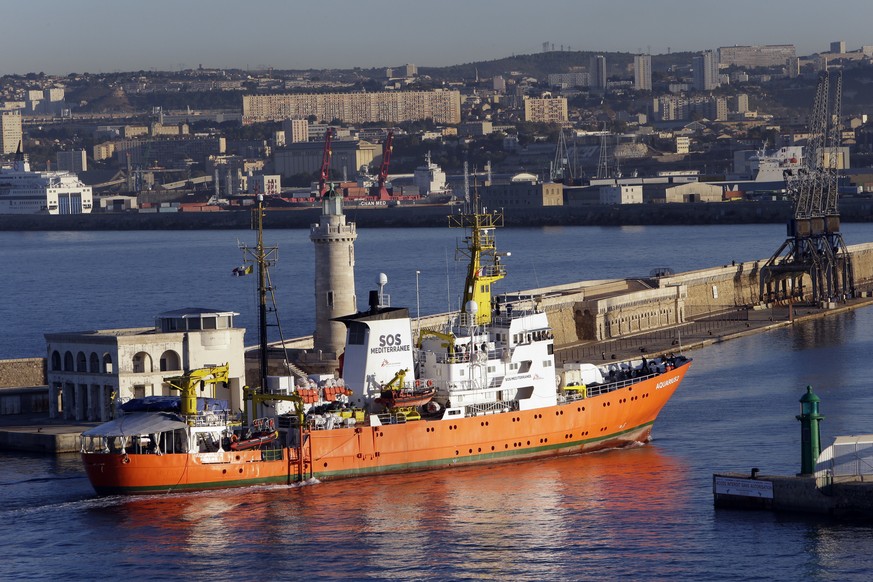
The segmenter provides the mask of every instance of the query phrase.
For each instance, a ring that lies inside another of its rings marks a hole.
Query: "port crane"
[[[332,151],[332,141],[334,130],[333,128],[329,127],[326,132],[322,155],[322,160],[319,179],[319,196],[322,197],[326,194],[329,188],[328,182],[329,180],[329,174]]]
[[[391,155],[393,148],[393,144],[394,136],[393,131],[389,131],[383,144],[382,159],[378,176],[378,183],[375,192],[371,192],[373,196],[380,200],[391,200],[391,194],[385,186],[387,179]]]
[[[841,133],[840,120],[841,110],[842,74],[825,72],[819,77],[810,123],[810,139],[804,151],[804,159],[799,178],[792,183],[791,191],[795,200],[794,214],[788,225],[788,238],[760,270],[760,301],[786,300],[791,301],[808,299],[819,304],[844,299],[854,294],[854,279],[851,258],[841,234],[838,208],[837,159]],[[804,287],[807,280],[810,285],[809,293]]]

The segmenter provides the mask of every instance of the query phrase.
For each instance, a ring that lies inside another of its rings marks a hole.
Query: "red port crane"
[[[389,131],[383,145],[382,160],[378,177],[378,189],[376,194],[380,200],[387,200],[391,199],[391,195],[386,188],[385,185],[387,179],[391,153],[393,150],[393,142],[394,136],[393,131]]]
[[[325,136],[319,182],[319,196],[323,197],[326,193],[328,189],[329,173],[330,161],[332,152],[331,145],[334,129],[329,127],[326,132]]]

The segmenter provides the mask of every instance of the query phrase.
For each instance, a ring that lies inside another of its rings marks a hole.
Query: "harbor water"
[[[864,309],[722,343],[692,352],[694,367],[656,422],[651,443],[633,449],[528,462],[345,481],[129,498],[96,498],[75,455],[48,457],[0,453],[0,518],[11,527],[2,540],[2,579],[204,579],[209,578],[498,579],[867,580],[873,567],[873,527],[800,516],[714,510],[710,478],[714,471],[746,471],[758,466],[762,473],[793,474],[800,469],[798,400],[809,383],[822,399],[823,444],[837,434],[871,433],[873,410],[869,360],[873,344],[873,310]],[[44,332],[150,325],[156,313],[190,305],[239,311],[239,322],[252,330],[255,317],[253,278],[229,276],[239,262],[236,241],[252,242],[251,232],[0,233],[0,253],[7,267],[4,307],[7,329],[0,341],[0,358],[41,356]],[[513,254],[504,261],[510,274],[498,290],[512,291],[578,280],[645,275],[658,266],[681,271],[767,257],[783,240],[784,228],[778,225],[746,226],[506,229],[498,233],[498,247]],[[389,229],[360,232],[356,250],[358,303],[381,271],[388,275],[392,304],[431,314],[455,303],[463,272],[453,261],[458,232],[441,229]],[[267,231],[266,240],[281,247],[274,277],[285,336],[305,335],[312,330],[312,255],[307,231]],[[848,244],[873,241],[873,225],[846,225],[843,232]]]

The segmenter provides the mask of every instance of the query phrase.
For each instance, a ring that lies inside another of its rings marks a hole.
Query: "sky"
[[[873,44],[873,0],[427,0],[60,0],[18,0],[2,6],[3,33],[0,37],[0,75],[43,72],[47,74],[90,73],[144,70],[178,70],[202,65],[207,68],[282,69],[386,67],[412,63],[421,67],[449,65],[540,52],[544,41],[575,50],[666,53],[753,44],[795,44],[800,55],[827,51],[831,41],[845,40],[849,51]]]

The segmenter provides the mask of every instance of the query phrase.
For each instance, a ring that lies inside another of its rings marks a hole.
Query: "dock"
[[[49,454],[76,453],[80,451],[80,442],[79,435],[85,430],[98,424],[97,422],[79,422],[66,419],[49,419],[47,413],[32,413],[30,414],[0,415],[0,450],[10,450],[26,452]]]
[[[839,519],[870,520],[873,516],[873,478],[870,461],[873,456],[873,434],[836,437],[834,443],[821,451],[819,423],[825,418],[819,412],[820,399],[813,391],[811,386],[807,386],[805,394],[800,398],[801,413],[795,417],[801,423],[800,472],[793,476],[760,475],[758,468],[752,468],[749,474],[727,473],[714,473],[712,483],[715,508],[721,508],[817,514]]]
[[[714,506],[719,508],[817,514],[841,519],[873,519],[873,475],[859,475],[848,481],[832,482],[826,478],[818,478],[813,475],[783,476],[759,475],[732,473],[718,473],[713,475]]]

